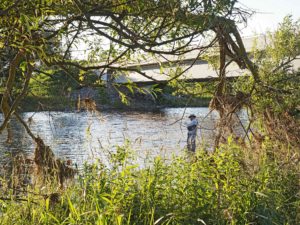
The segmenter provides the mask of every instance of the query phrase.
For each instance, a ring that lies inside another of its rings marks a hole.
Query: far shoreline
[[[180,101],[168,102],[166,104],[162,103],[163,104],[147,101],[138,101],[136,100],[131,102],[127,105],[119,101],[112,103],[103,103],[99,100],[95,100],[95,106],[92,110],[90,109],[85,109],[84,107],[78,108],[77,102],[66,97],[61,96],[47,97],[42,97],[28,96],[21,102],[20,106],[17,111],[22,113],[29,112],[42,112],[46,111],[57,112],[73,112],[88,111],[111,112],[115,111],[124,112],[154,112],[152,113],[159,112],[165,108],[190,108],[209,107],[210,98],[197,98],[192,104],[188,104],[184,102]]]

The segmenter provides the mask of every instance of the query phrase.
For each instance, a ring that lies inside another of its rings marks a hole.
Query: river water
[[[209,108],[166,108],[157,113],[137,112],[103,112],[99,113],[83,112],[48,112],[26,113],[22,114],[23,119],[30,122],[30,127],[33,133],[42,137],[46,144],[49,145],[56,155],[61,158],[66,160],[70,159],[74,163],[81,166],[85,162],[91,162],[98,158],[102,158],[111,152],[114,152],[117,146],[123,146],[126,142],[136,153],[138,163],[142,163],[147,159],[152,158],[158,155],[168,158],[175,154],[176,155],[183,151],[186,145],[187,132],[184,123],[188,121],[188,115],[192,113],[197,115],[200,125],[197,136],[197,141],[198,145],[203,144],[210,146],[212,145],[215,131],[215,127],[218,116],[215,112],[210,113]],[[5,143],[6,137],[6,131],[0,135],[0,164],[4,162],[6,158],[19,152],[25,153],[28,157],[32,156],[35,145],[20,124],[13,120],[12,125],[14,138],[14,142],[10,144]],[[241,112],[240,117],[242,121],[246,121],[246,114]],[[2,122],[4,117],[0,117]]]

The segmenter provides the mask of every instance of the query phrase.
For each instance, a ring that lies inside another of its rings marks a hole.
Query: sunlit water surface
[[[103,158],[108,154],[115,151],[117,146],[123,146],[127,141],[135,153],[138,163],[145,163],[145,160],[160,155],[164,157],[169,158],[182,152],[186,145],[187,131],[184,125],[188,120],[188,115],[192,113],[197,115],[200,125],[197,136],[197,145],[204,144],[208,146],[212,146],[215,130],[216,122],[218,117],[216,112],[210,113],[209,108],[167,108],[158,113],[132,112],[105,112],[97,114],[88,112],[48,112],[26,113],[21,115],[26,122],[31,117],[30,127],[33,133],[40,136],[51,148],[57,156],[63,159],[71,159],[74,164],[81,165],[85,162],[92,162],[98,158]],[[0,135],[0,164],[4,162],[10,156],[20,152],[32,157],[35,145],[27,134],[24,128],[20,124],[13,120],[12,125],[14,140],[12,144],[6,144],[6,131]],[[239,116],[242,121],[246,121],[246,115],[242,111]],[[4,117],[0,117],[2,122]]]

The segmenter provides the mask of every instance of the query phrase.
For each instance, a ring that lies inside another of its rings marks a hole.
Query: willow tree
[[[158,55],[181,55],[196,49],[199,51],[199,56],[207,49],[217,42],[225,46],[232,46],[231,50],[226,52],[234,55],[233,60],[244,66],[240,59],[245,54],[240,37],[235,27],[235,22],[243,17],[245,13],[241,10],[235,7],[236,0],[204,0],[200,1],[188,0],[184,1],[174,0],[127,0],[99,0],[95,1],[73,0],[68,1],[54,0],[36,0],[30,1],[17,0],[13,1],[1,1],[0,8],[0,39],[1,57],[8,54],[7,61],[1,63],[3,68],[7,68],[6,81],[1,102],[1,109],[4,115],[0,130],[8,129],[8,140],[12,138],[8,123],[13,115],[25,126],[27,126],[17,112],[18,106],[28,91],[29,82],[33,73],[41,68],[56,66],[66,70],[71,67],[76,67],[85,71],[93,69],[110,69],[122,71],[132,70],[155,81],[138,68],[128,68],[124,62],[128,62],[134,55],[148,53]],[[98,61],[91,64],[85,61],[77,61],[67,58],[72,48],[84,36],[96,37],[98,41],[98,46],[93,52]],[[208,31],[217,32],[217,37],[204,45],[198,45],[192,48],[191,42],[212,34]],[[63,49],[55,50],[52,45],[56,41],[64,38],[69,36],[69,40]],[[16,87],[17,75],[22,80],[23,88],[17,95],[13,94]],[[248,66],[256,73],[252,64],[246,61]],[[238,44],[232,40],[230,34],[235,36]],[[110,48],[101,47],[109,41]],[[27,129],[30,135],[34,138],[33,134]]]

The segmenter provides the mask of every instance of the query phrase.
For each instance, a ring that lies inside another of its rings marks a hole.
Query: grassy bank
[[[105,225],[116,224],[185,224],[258,224],[262,225],[277,224],[299,224],[300,220],[299,209],[300,205],[299,190],[299,164],[295,159],[298,155],[278,143],[264,142],[259,152],[230,142],[222,147],[212,154],[208,154],[202,150],[198,150],[196,155],[183,154],[170,161],[166,161],[161,158],[157,158],[150,164],[142,169],[132,163],[132,151],[126,147],[120,147],[117,153],[111,155],[109,168],[100,162],[91,165],[87,165],[81,175],[63,191],[57,190],[54,184],[42,188],[26,187],[18,196],[14,196],[4,180],[1,181],[1,188],[6,195],[6,200],[0,200],[0,218],[1,224],[101,224]]]
[[[40,96],[27,96],[21,103],[19,109],[23,112],[45,111],[64,111],[75,110],[76,108],[76,102],[72,101],[68,98],[64,96],[48,96],[44,97]]]
[[[164,99],[157,102],[132,100],[127,104],[125,104],[120,101],[116,101],[112,103],[109,102],[100,98],[96,100],[96,105],[98,110],[126,110],[149,111],[155,111],[160,108],[169,107],[208,107],[211,98],[207,97],[208,98],[197,98],[189,100],[185,98]],[[39,96],[27,96],[21,103],[19,108],[22,112],[45,111],[68,111],[77,110],[77,102],[68,98],[64,96],[49,96],[45,97]]]
[[[208,107],[212,97],[195,97],[191,98],[187,97],[172,97],[168,96],[170,97],[165,97],[159,100],[159,105],[166,107]]]
[[[67,81],[63,81],[53,86],[49,85],[43,88],[40,87],[40,83],[35,84],[32,80],[31,94],[27,95],[21,102],[19,110],[23,112],[42,111],[68,111],[77,109],[77,96],[87,96],[94,101],[97,109],[100,110],[106,109],[125,110],[155,111],[159,108],[168,107],[208,107],[208,106],[213,95],[208,93],[204,94],[200,94],[196,92],[196,88],[201,84],[187,84],[189,89],[193,90],[195,93],[191,95],[181,90],[183,88],[167,86],[155,93],[150,94],[146,91],[141,91],[131,92],[127,87],[118,87],[119,92],[115,91],[112,95],[105,86],[86,87],[82,87],[82,89],[73,87],[75,84],[67,90],[64,85]],[[67,95],[72,96],[72,98],[67,96]]]

